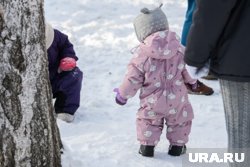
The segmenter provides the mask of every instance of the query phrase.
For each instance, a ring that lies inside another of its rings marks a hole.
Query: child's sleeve
[[[145,74],[144,69],[144,65],[147,59],[147,57],[143,56],[138,56],[136,52],[134,56],[134,57],[130,62],[127,69],[127,74],[126,74],[124,79],[123,82],[119,88],[120,95],[124,98],[127,99],[133,97],[136,93],[142,86],[144,82],[144,78]]]
[[[59,60],[60,58],[59,70],[64,71],[70,71],[76,67],[76,62],[78,59],[75,54],[74,47],[73,49],[73,44],[69,41],[68,36],[57,30],[55,30],[55,35],[57,42],[57,46],[59,49]]]
[[[58,40],[57,44],[58,42],[58,47],[60,51],[60,59],[62,59],[68,57],[75,59],[77,62],[78,58],[77,56],[76,56],[74,48],[72,43],[69,41],[68,36],[61,32],[57,30],[55,30],[55,33],[57,33],[58,39],[56,40]]]

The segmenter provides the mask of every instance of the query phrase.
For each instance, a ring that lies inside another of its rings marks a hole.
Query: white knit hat
[[[139,41],[142,42],[143,42],[145,38],[154,33],[158,31],[168,30],[169,28],[167,18],[163,11],[161,10],[162,4],[160,6],[152,10],[150,10],[146,8],[141,9],[141,14],[140,14],[135,18],[134,23],[135,32]]]
[[[54,39],[54,30],[50,24],[46,22],[46,26],[45,30],[46,34],[45,33],[46,37],[46,49],[48,49],[51,45]]]

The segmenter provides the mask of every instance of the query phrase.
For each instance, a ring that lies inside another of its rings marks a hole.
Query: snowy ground
[[[78,65],[84,73],[84,78],[81,101],[81,106],[76,115],[75,123],[69,124],[60,121],[58,122],[63,142],[66,147],[66,152],[63,158],[63,167],[152,167],[156,166],[167,167],[182,167],[181,157],[174,158],[167,155],[168,142],[165,138],[165,129],[163,132],[161,140],[156,149],[156,153],[154,158],[147,158],[141,157],[138,153],[139,144],[136,139],[135,122],[135,117],[139,102],[137,96],[130,100],[126,106],[122,107],[118,106],[114,101],[115,94],[111,91],[120,84],[123,78],[127,64],[131,57],[130,49],[138,44],[133,30],[132,21],[142,7],[152,4],[156,4],[160,1],[148,0],[146,1],[138,0],[46,0],[45,5],[46,19],[56,28],[68,34],[72,42],[79,58]],[[191,148],[225,148],[227,144],[223,108],[221,96],[218,81],[202,81],[214,88],[215,94],[211,96],[190,96],[190,100],[193,105],[195,117],[188,147]],[[186,5],[186,0],[165,0],[163,10],[167,15],[171,29],[180,35],[184,18]]]

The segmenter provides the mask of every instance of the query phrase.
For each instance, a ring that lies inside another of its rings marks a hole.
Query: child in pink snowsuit
[[[126,104],[127,100],[135,95],[140,88],[140,107],[137,114],[137,118],[136,122],[137,126],[137,137],[141,144],[139,153],[145,156],[152,157],[154,154],[154,146],[159,142],[165,120],[167,127],[167,138],[170,143],[168,154],[175,156],[178,156],[185,153],[186,149],[185,145],[188,141],[188,137],[190,132],[193,116],[192,106],[189,102],[185,83],[194,84],[198,81],[191,78],[186,71],[184,62],[183,60],[184,48],[180,43],[176,33],[169,31],[167,19],[160,7],[153,10],[149,10],[145,8],[141,10],[142,13],[135,19],[134,24],[135,30],[138,38],[141,43],[134,52],[134,56],[128,66],[128,71],[123,82],[119,88],[114,90],[117,92],[116,101],[118,104],[122,105]]]

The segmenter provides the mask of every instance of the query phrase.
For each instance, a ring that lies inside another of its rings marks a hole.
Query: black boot
[[[179,156],[186,153],[186,146],[185,145],[183,146],[170,145],[169,148],[168,154],[172,156]]]
[[[149,157],[153,157],[154,155],[154,148],[155,146],[141,145],[139,150],[139,154],[141,154],[143,156]]]

